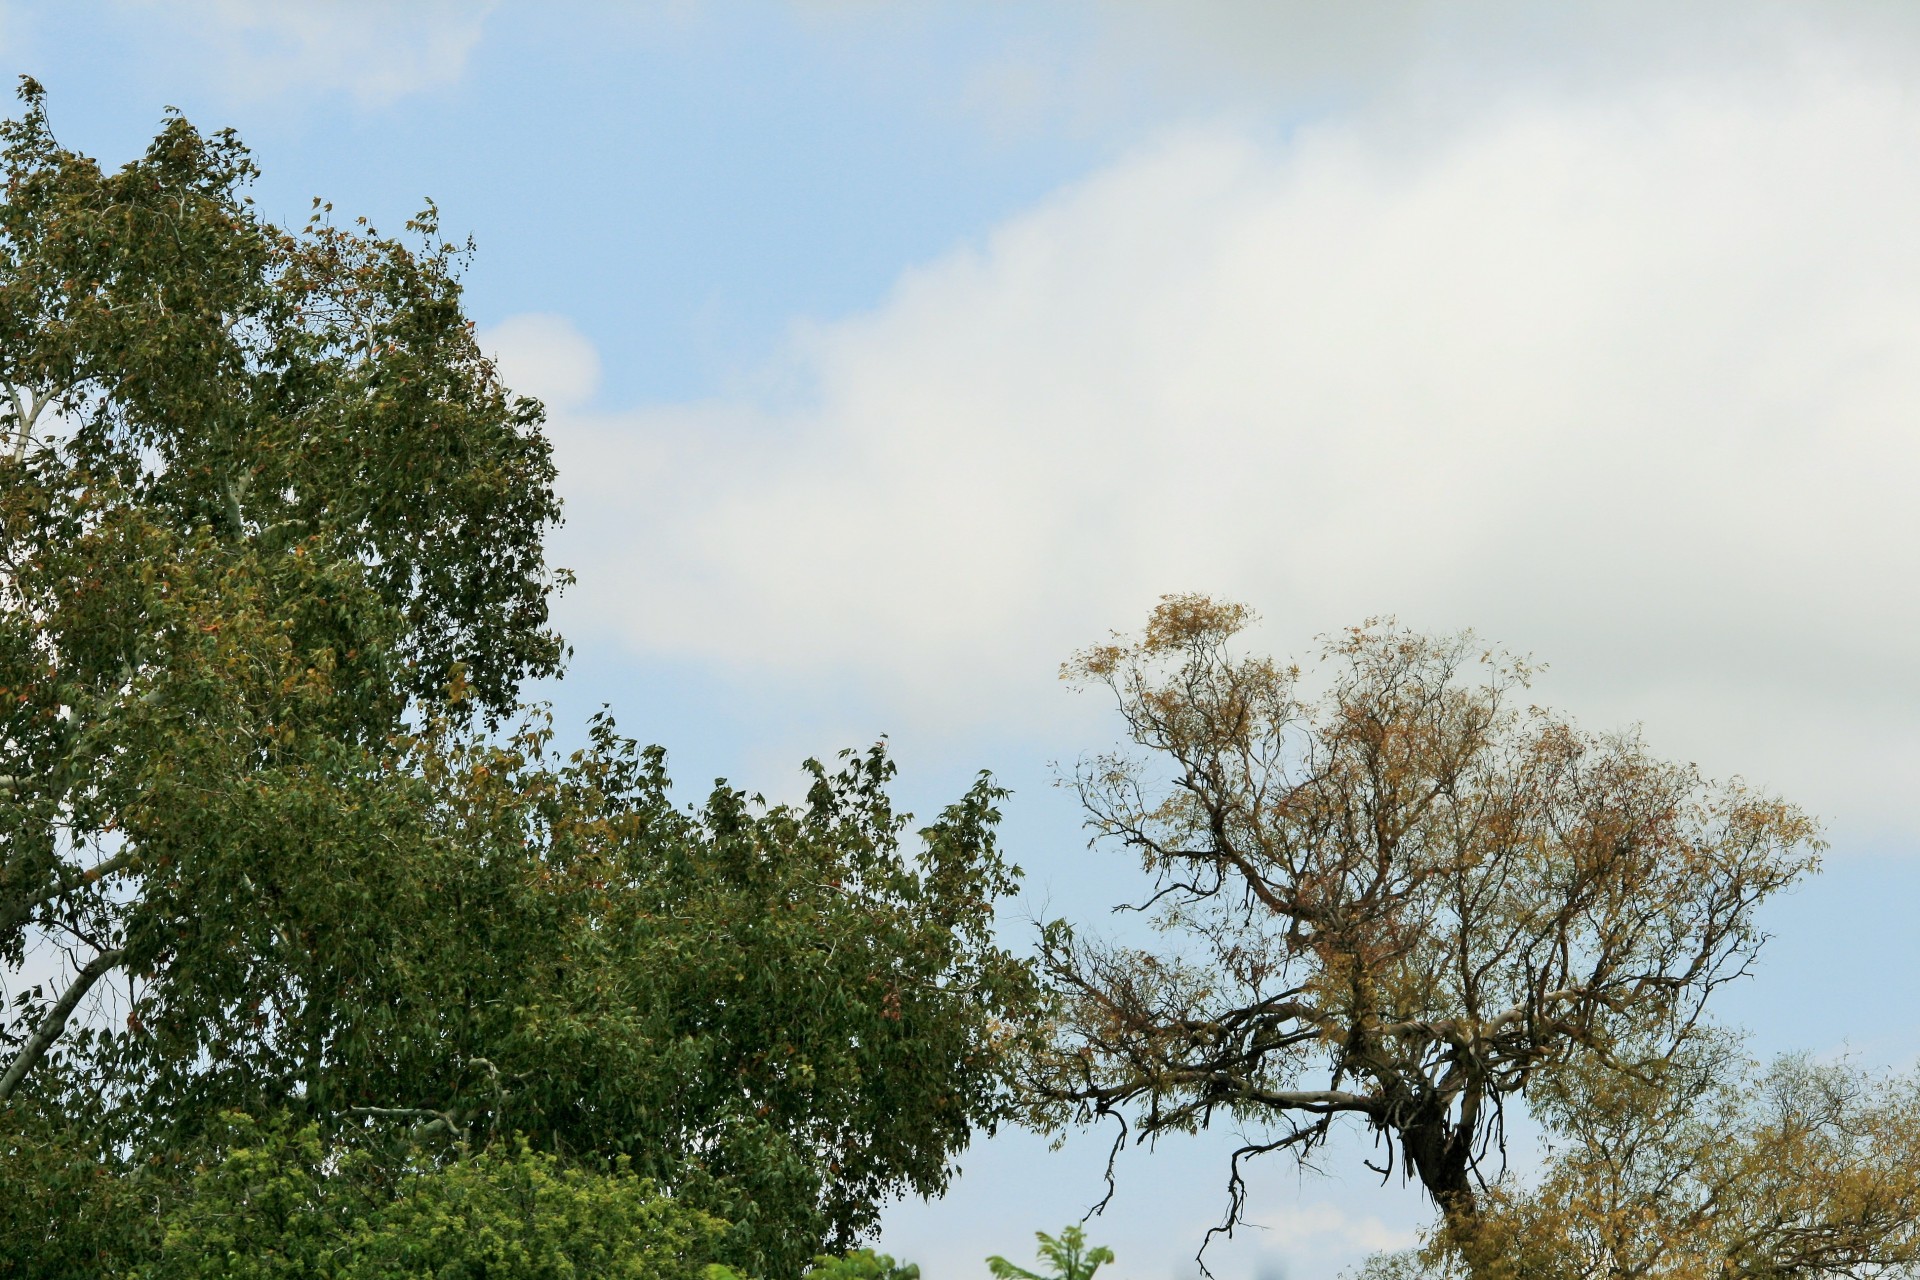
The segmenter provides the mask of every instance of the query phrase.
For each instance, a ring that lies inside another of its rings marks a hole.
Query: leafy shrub
[[[362,1153],[324,1148],[314,1127],[279,1129],[230,1114],[226,1151],[194,1176],[189,1193],[168,1216],[157,1263],[141,1271],[142,1280],[385,1280],[400,1276],[453,1280],[570,1280],[588,1276],[616,1280],[706,1280],[726,1224],[679,1202],[619,1165],[604,1171],[573,1166],[516,1141],[436,1165],[417,1158],[393,1177]]]
[[[1083,1229],[1076,1225],[1069,1225],[1056,1238],[1043,1232],[1036,1232],[1039,1260],[1053,1269],[1050,1275],[1040,1275],[1020,1267],[997,1255],[986,1259],[989,1268],[997,1280],[1090,1280],[1101,1265],[1115,1260],[1112,1249],[1102,1246],[1087,1249]]]

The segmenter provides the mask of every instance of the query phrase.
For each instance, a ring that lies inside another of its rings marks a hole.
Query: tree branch
[[[420,1132],[430,1133],[437,1129],[443,1129],[451,1136],[458,1139],[465,1135],[466,1127],[457,1112],[421,1107],[398,1107],[354,1106],[347,1109],[349,1114],[375,1119],[396,1119],[426,1121]]]
[[[32,442],[34,426],[42,413],[65,389],[55,388],[36,398],[30,388],[23,403],[19,387],[8,384],[8,394],[12,404],[14,421],[17,429],[14,436],[12,455],[16,461],[23,457]]]
[[[61,876],[54,885],[35,894],[0,908],[0,937],[4,937],[28,919],[36,908],[77,889],[83,888],[133,866],[138,860],[137,851],[126,849],[71,879]]]
[[[102,952],[80,970],[73,981],[27,1040],[4,1076],[0,1076],[0,1105],[9,1101],[30,1070],[39,1062],[64,1030],[73,1011],[91,988],[118,964],[125,954],[124,949],[115,948]]]

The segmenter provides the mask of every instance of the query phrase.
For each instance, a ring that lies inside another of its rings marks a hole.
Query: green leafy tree
[[[99,1126],[81,1123],[36,1096],[18,1095],[0,1113],[0,1276],[12,1280],[91,1280],[96,1277],[123,1275],[150,1256],[158,1244],[157,1217],[177,1189],[176,1170],[163,1158],[158,1165],[130,1162]]]
[[[0,950],[17,996],[0,1025],[1,1182],[23,1195],[47,1242],[22,1218],[15,1263],[58,1248],[78,1259],[141,1258],[191,1168],[236,1158],[224,1114],[285,1115],[313,1124],[325,1171],[354,1156],[389,1177],[526,1142],[563,1179],[617,1160],[725,1226],[722,1254],[755,1275],[794,1277],[818,1251],[852,1246],[891,1194],[939,1192],[970,1133],[1009,1112],[1006,1056],[1033,990],[1029,970],[993,944],[988,925],[1015,875],[993,844],[1000,792],[984,777],[914,841],[886,795],[893,766],[879,750],[811,770],[805,804],[773,807],[723,785],[693,811],[671,801],[664,759],[597,721],[583,750],[566,757],[517,701],[522,680],[558,670],[563,646],[547,629],[543,535],[559,516],[540,407],[503,389],[460,308],[457,250],[424,214],[405,243],[326,221],[290,233],[259,219],[244,193],[253,166],[237,140],[171,118],[146,155],[113,174],[57,144],[32,83],[24,117],[0,128],[7,187],[0,211],[0,380],[8,387],[0,504]],[[51,977],[26,978],[55,954],[73,958]]]
[[[545,626],[549,573],[540,542],[559,514],[538,403],[510,398],[479,351],[459,304],[458,250],[440,241],[431,211],[410,225],[417,248],[366,229],[338,230],[320,217],[296,234],[262,221],[243,192],[255,170],[240,143],[171,118],[145,155],[112,174],[57,143],[36,84],[24,82],[25,115],[0,127],[0,438],[0,961],[18,969],[33,951],[74,957],[58,985],[36,984],[6,1023],[0,1104],[61,1046],[79,1006],[108,975],[181,993],[221,987],[233,940],[274,923],[257,868],[383,837],[356,802],[380,792],[406,715],[507,711],[522,678],[557,671],[562,647]]]
[[[1070,1224],[1056,1237],[1043,1232],[1036,1232],[1039,1262],[1051,1269],[1044,1275],[1024,1269],[997,1255],[986,1260],[991,1273],[999,1280],[1091,1280],[1100,1266],[1114,1260],[1113,1250],[1104,1246],[1086,1247],[1083,1227]]]
[[[365,908],[384,961],[362,967],[320,956],[309,978],[339,1030],[325,1052],[328,1105],[366,1125],[437,1130],[476,1138],[519,1131],[544,1150],[614,1154],[732,1223],[733,1258],[758,1274],[793,1276],[821,1249],[846,1249],[875,1224],[879,1204],[902,1191],[936,1195],[973,1130],[1011,1112],[1009,1055],[1034,990],[1027,966],[993,944],[992,906],[1014,883],[993,842],[1000,792],[985,778],[921,832],[916,851],[886,793],[893,765],[879,750],[848,758],[836,773],[814,764],[805,804],[768,807],[723,786],[694,812],[671,803],[663,754],[620,737],[603,718],[586,747],[560,763],[549,759],[543,730],[509,743],[424,742],[418,770],[435,799],[415,809],[417,847],[430,851],[413,898]],[[300,1052],[261,1037],[219,1084],[228,1099],[276,1087]]]
[[[272,1017],[257,1022],[217,991],[164,994],[132,1007],[151,1029],[118,1051],[140,1077],[126,1086],[125,1150],[56,1124],[0,1169],[0,1182],[29,1185],[46,1166],[96,1171],[70,1190],[36,1189],[13,1256],[23,1262],[45,1249],[46,1223],[78,1255],[103,1225],[98,1206],[125,1208],[117,1250],[142,1257],[139,1221],[181,1169],[227,1141],[219,1112],[240,1107],[311,1117],[332,1161],[349,1152],[389,1170],[520,1140],[567,1162],[617,1160],[727,1225],[717,1255],[749,1276],[796,1276],[821,1249],[844,1249],[874,1225],[880,1203],[904,1191],[938,1194],[973,1130],[1010,1112],[1009,1053],[1033,989],[1027,967],[990,942],[991,905],[1013,882],[992,847],[997,791],[985,780],[924,830],[916,856],[884,794],[892,765],[877,752],[850,759],[836,774],[817,767],[806,805],[768,808],[723,787],[697,812],[670,804],[661,753],[641,750],[602,721],[593,744],[561,763],[546,759],[543,731],[505,742],[425,734],[415,742],[406,789],[381,824],[404,857],[372,847],[364,864],[334,851],[321,871],[276,862],[258,872],[281,904],[336,901],[283,878],[326,874],[354,908],[344,919],[282,915],[256,938],[232,940],[237,982],[257,970],[287,982]],[[94,1095],[79,1068],[49,1073],[48,1106]],[[174,1028],[167,1011],[192,1003],[205,1017]],[[284,948],[282,931],[317,944]]]

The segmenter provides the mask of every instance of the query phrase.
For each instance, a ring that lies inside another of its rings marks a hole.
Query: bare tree
[[[1043,961],[1059,997],[1057,1021],[1034,1066],[1039,1115],[1052,1124],[1114,1116],[1139,1136],[1202,1129],[1223,1118],[1256,1135],[1232,1156],[1226,1232],[1241,1218],[1245,1159],[1284,1150],[1304,1160],[1345,1116],[1378,1134],[1388,1154],[1376,1172],[1415,1178],[1436,1204],[1447,1239],[1473,1258],[1488,1153],[1503,1150],[1505,1103],[1569,1067],[1635,1077],[1652,1073],[1694,1034],[1712,991],[1746,971],[1763,938],[1752,923],[1755,905],[1815,866],[1816,825],[1796,808],[1650,756],[1634,735],[1595,736],[1522,701],[1527,665],[1479,648],[1470,636],[1434,638],[1371,622],[1326,643],[1332,679],[1322,696],[1303,694],[1298,668],[1231,652],[1230,639],[1252,619],[1245,607],[1184,595],[1163,600],[1142,636],[1081,652],[1062,674],[1113,691],[1137,752],[1084,761],[1075,778],[1096,836],[1136,852],[1158,884],[1148,908],[1171,945],[1156,952],[1085,939],[1062,922],[1043,931]]]

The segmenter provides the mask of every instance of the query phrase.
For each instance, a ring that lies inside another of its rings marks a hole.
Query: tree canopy
[[[1474,1253],[1487,1161],[1499,1161],[1505,1105],[1576,1070],[1629,1079],[1656,1071],[1694,1038],[1711,993],[1745,971],[1761,942],[1753,908],[1814,866],[1816,827],[1792,805],[1654,758],[1634,735],[1590,735],[1549,712],[1516,704],[1528,667],[1462,638],[1432,638],[1374,622],[1331,639],[1326,692],[1309,697],[1297,668],[1235,653],[1230,643],[1252,616],[1242,607],[1191,595],[1165,599],[1141,637],[1085,651],[1065,673],[1113,693],[1138,754],[1101,755],[1082,766],[1077,781],[1095,833],[1136,853],[1159,884],[1151,906],[1172,944],[1157,951],[1099,942],[1057,923],[1043,937],[1043,965],[1061,998],[1055,1036],[1033,1065],[1042,1118],[1115,1116],[1141,1134],[1197,1130],[1224,1118],[1253,1131],[1232,1159],[1229,1230],[1242,1208],[1241,1160],[1277,1150],[1306,1156],[1346,1117],[1385,1140],[1386,1160],[1427,1190],[1455,1245]]]
[[[248,1168],[244,1133],[309,1134],[325,1151],[284,1178],[362,1167],[381,1214],[413,1214],[406,1186],[437,1187],[485,1218],[488,1178],[632,1177],[715,1224],[717,1256],[762,1277],[794,1277],[820,1249],[851,1246],[891,1194],[939,1191],[972,1131],[1008,1112],[1004,1051],[1032,981],[990,935],[993,905],[1014,883],[993,839],[1001,793],[986,776],[916,836],[887,796],[893,766],[880,748],[809,769],[805,802],[773,807],[724,783],[692,810],[671,800],[664,753],[624,738],[604,716],[567,752],[521,686],[562,667],[542,540],[560,517],[541,406],[504,388],[462,308],[459,272],[467,251],[442,239],[431,208],[398,239],[333,223],[326,205],[299,231],[271,225],[245,195],[255,167],[238,139],[170,117],[146,154],[112,173],[57,143],[38,86],[26,82],[24,115],[0,127],[0,383],[0,955],[13,999],[0,1018],[0,1220],[0,1270],[70,1256],[76,1275],[156,1248],[223,1228],[190,1208]],[[647,1213],[622,1182],[582,1213]],[[534,1165],[474,1165],[520,1144]]]
[[[112,174],[56,143],[38,87],[26,82],[24,116],[0,126],[0,382],[6,388],[0,505],[0,794],[0,955],[18,965],[34,931],[77,957],[67,988],[39,1001],[0,1078],[3,1102],[58,1039],[80,997],[111,971],[165,980],[207,922],[206,874],[246,875],[243,862],[357,819],[338,797],[364,791],[387,765],[406,713],[507,712],[524,677],[557,671],[561,644],[545,626],[551,575],[540,546],[559,513],[538,404],[506,394],[459,307],[458,251],[439,240],[431,211],[410,226],[422,248],[316,220],[297,234],[264,223],[243,192],[254,167],[232,134],[205,136],[174,116],[142,157]]]

